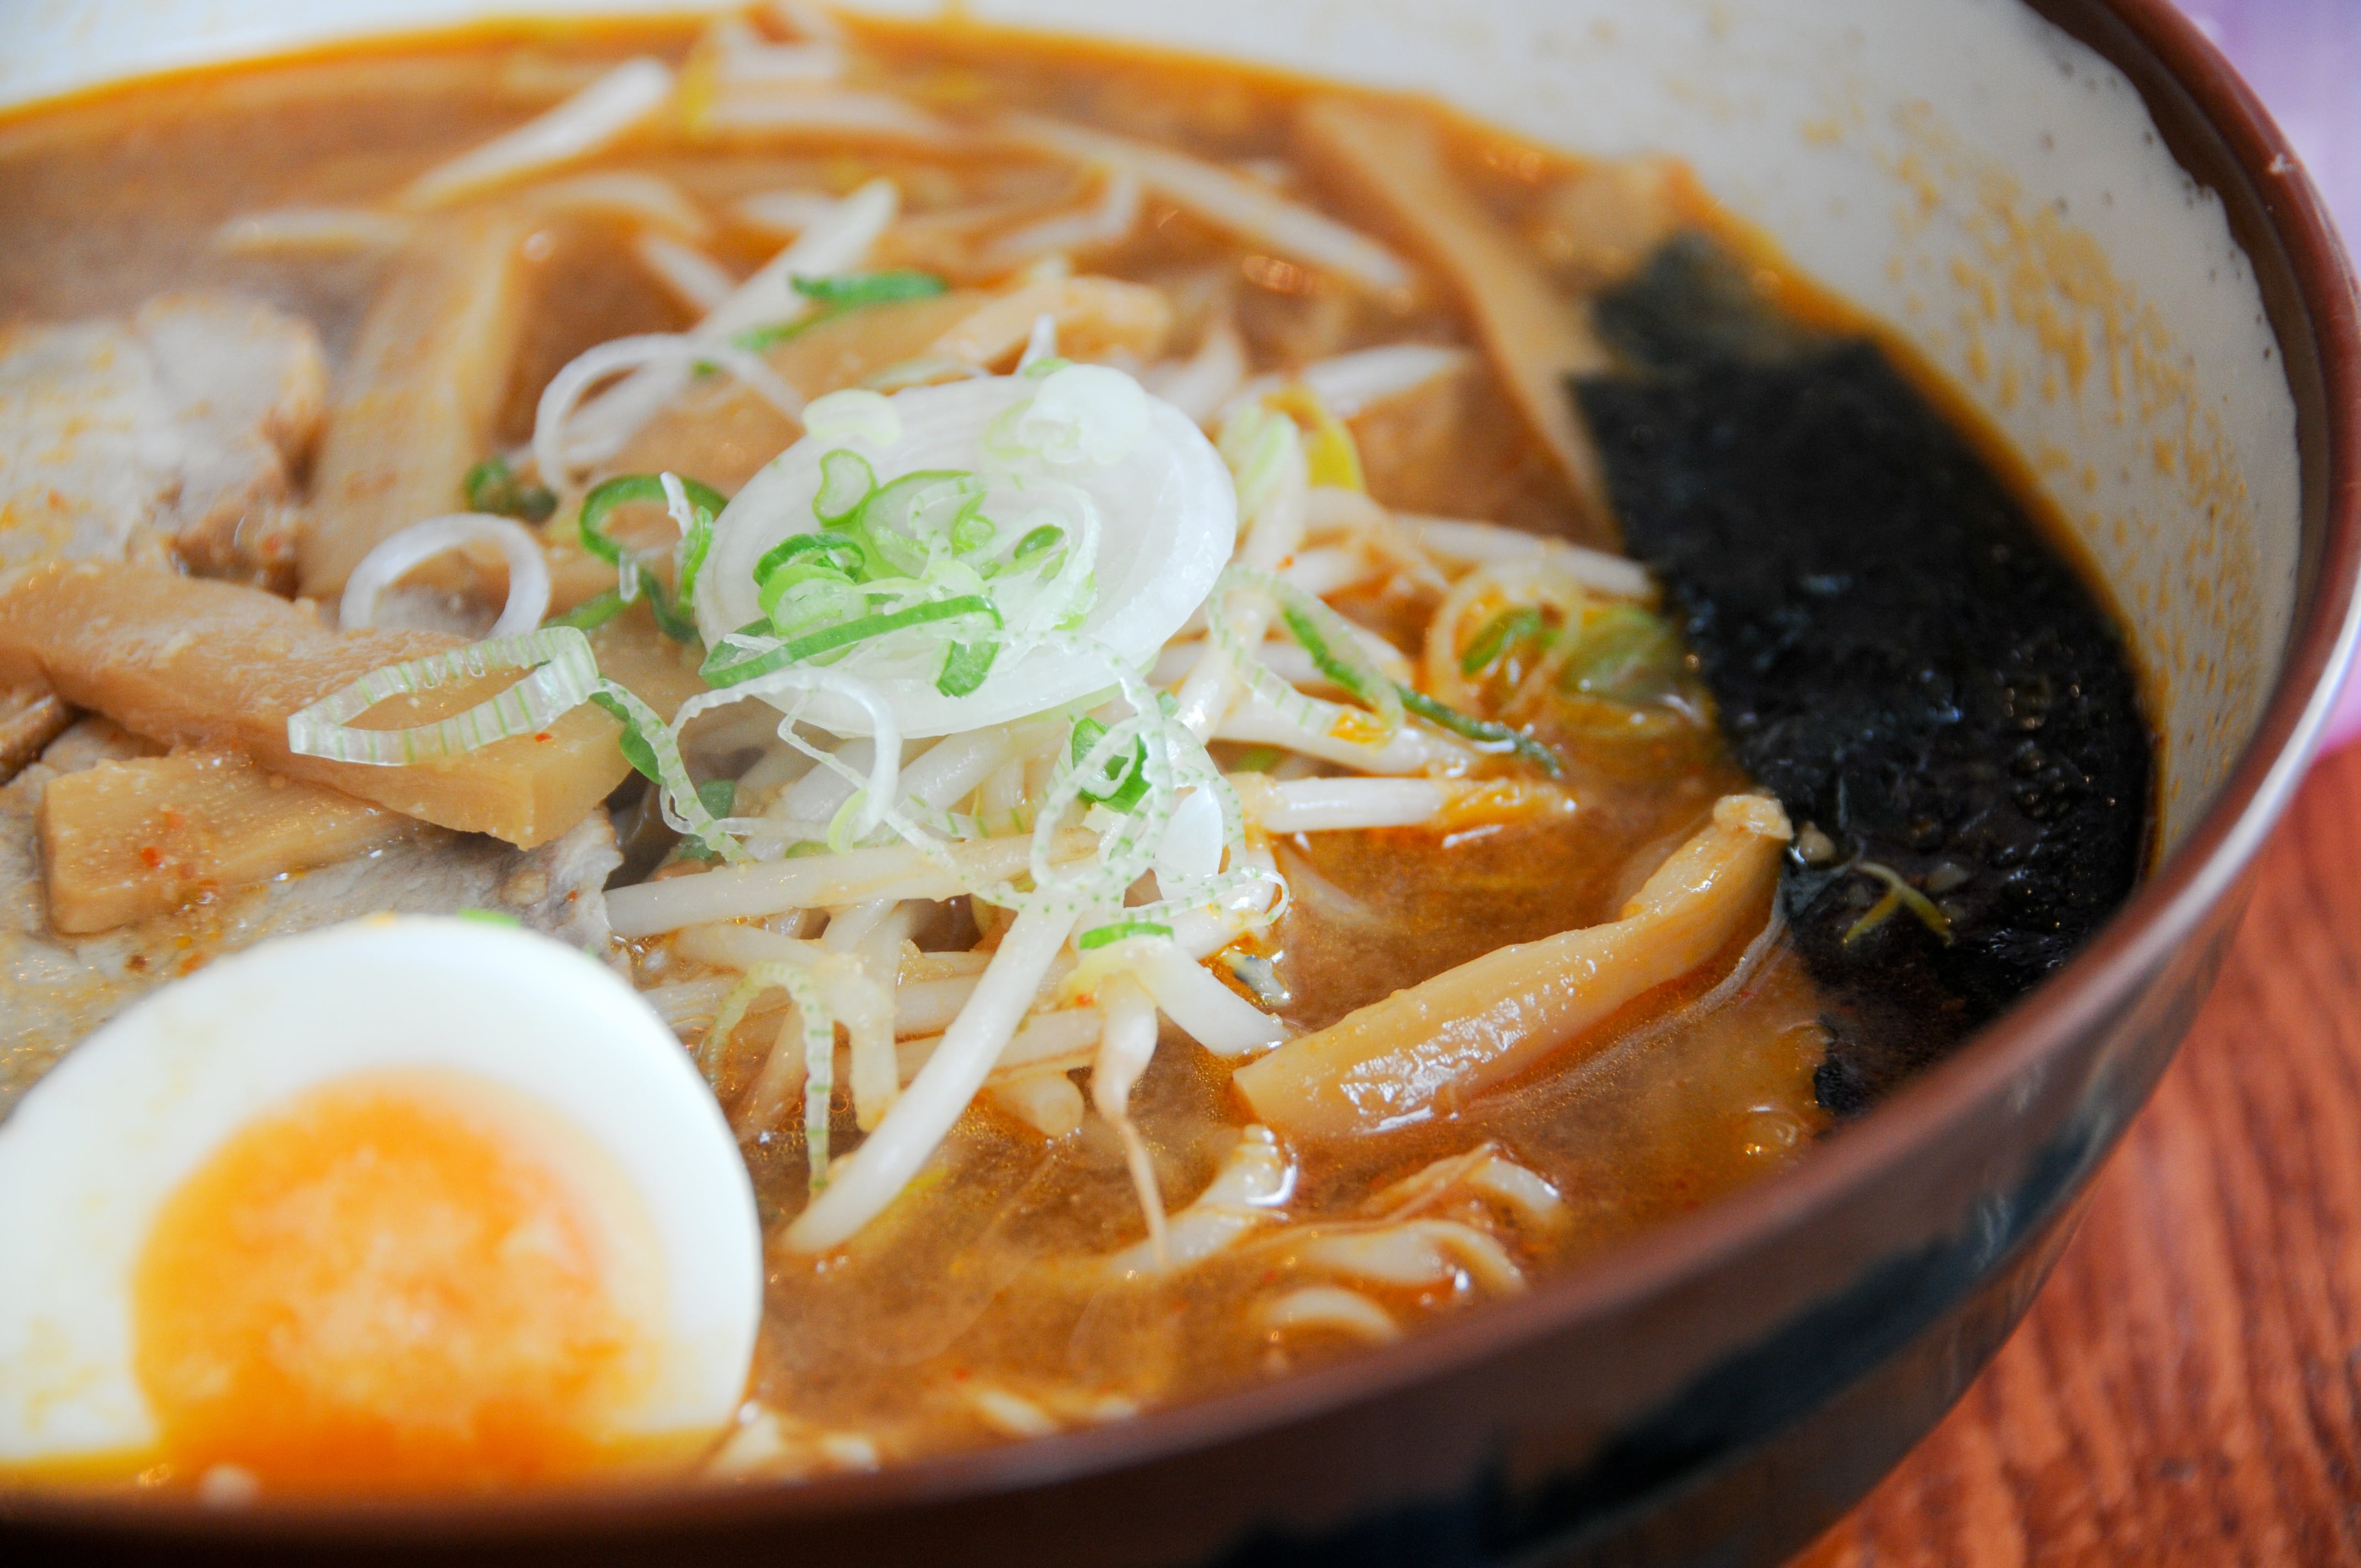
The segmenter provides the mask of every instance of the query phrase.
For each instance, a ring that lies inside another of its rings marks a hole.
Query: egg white
[[[52,1462],[146,1450],[159,1433],[134,1372],[134,1270],[159,1207],[232,1135],[305,1092],[352,1077],[419,1069],[489,1081],[501,1098],[521,1097],[602,1157],[598,1202],[616,1230],[653,1238],[659,1279],[620,1282],[655,1320],[641,1326],[660,1365],[616,1436],[659,1436],[721,1427],[742,1398],[762,1306],[761,1237],[751,1184],[722,1113],[672,1033],[624,981],[581,953],[540,935],[461,918],[387,916],[261,945],[165,986],[92,1036],[27,1094],[0,1133],[0,1464]]]

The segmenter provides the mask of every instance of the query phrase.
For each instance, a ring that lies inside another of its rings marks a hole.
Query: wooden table
[[[2100,1177],[2080,1229],[2025,1322],[1949,1419],[1870,1498],[1793,1568],[2132,1568],[2150,1564],[2274,1568],[2361,1563],[2361,744],[2318,766],[2265,856],[2251,907],[2217,990],[2155,1097]]]

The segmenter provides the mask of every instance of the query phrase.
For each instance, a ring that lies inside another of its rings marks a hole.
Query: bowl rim
[[[2172,0],[2018,0],[2131,75],[2178,160],[2188,166],[2138,64],[2183,94],[2258,204],[2292,280],[2298,318],[2271,321],[2289,373],[2290,332],[2307,341],[2326,419],[2317,430],[2319,483],[2301,495],[2306,556],[2282,668],[2257,727],[2213,801],[2180,844],[2065,970],[1793,1168],[1629,1239],[1526,1293],[1324,1366],[1094,1428],[917,1460],[866,1473],[728,1486],[612,1485],[502,1497],[399,1500],[279,1501],[265,1508],[225,1512],[180,1495],[0,1490],[0,1536],[13,1524],[291,1545],[362,1539],[387,1544],[564,1539],[596,1532],[715,1529],[943,1503],[1110,1473],[1317,1418],[1453,1373],[1707,1275],[1729,1255],[1870,1186],[2114,1010],[2235,893],[2306,773],[2361,633],[2361,309],[2353,269],[2323,199],[2254,91]],[[2114,37],[2095,38],[2089,24],[2110,22]],[[2307,390],[2290,385],[2301,414]]]

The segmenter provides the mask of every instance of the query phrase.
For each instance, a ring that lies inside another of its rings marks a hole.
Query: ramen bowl
[[[2254,855],[2301,776],[2351,644],[2361,543],[2361,337],[2345,258],[2288,146],[2225,63],[2165,0],[1456,1],[1208,0],[1185,7],[1096,0],[991,0],[970,17],[1191,50],[1433,95],[1538,140],[1598,154],[1669,152],[1805,270],[1906,340],[2014,449],[2120,612],[2158,740],[2149,875],[2117,917],[2053,980],[1787,1172],[1659,1228],[1529,1292],[1350,1361],[1109,1425],[838,1478],[402,1504],[208,1508],[189,1497],[16,1495],[0,1500],[0,1539],[91,1563],[177,1549],[284,1561],[722,1561],[795,1556],[835,1563],[1778,1563],[1838,1519],[1944,1414],[2009,1333],[2070,1234],[2080,1197],[2172,1057],[2238,923]],[[15,104],[170,67],[244,58],[378,31],[480,19],[479,7],[441,0],[103,0],[15,10],[0,97]],[[493,16],[598,9],[507,0]]]

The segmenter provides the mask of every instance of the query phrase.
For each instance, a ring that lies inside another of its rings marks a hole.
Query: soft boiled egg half
[[[554,939],[468,918],[382,917],[259,946],[164,988],[96,1033],[28,1093],[0,1133],[0,1477],[186,1480],[222,1495],[505,1487],[686,1459],[722,1431],[743,1398],[762,1306],[761,1238],[749,1178],[714,1099],[669,1030],[625,982]]]

